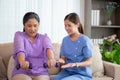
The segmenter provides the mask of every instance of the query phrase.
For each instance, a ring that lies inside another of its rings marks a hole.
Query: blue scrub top
[[[92,57],[92,44],[91,40],[86,36],[87,35],[81,34],[77,40],[73,41],[70,40],[70,36],[67,36],[63,39],[60,53],[62,57],[63,55],[66,59],[66,64],[69,63],[82,62],[86,60],[86,58],[88,58]],[[92,71],[90,66],[85,66],[87,67],[80,67],[76,68],[78,67],[68,68],[64,69],[72,73],[73,75],[73,73],[77,74],[75,73],[88,77],[92,77]]]

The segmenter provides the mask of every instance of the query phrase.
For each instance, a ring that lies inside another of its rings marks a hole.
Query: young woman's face
[[[77,32],[78,30],[78,25],[73,23],[68,20],[66,20],[64,21],[65,29],[69,35],[71,35]]]
[[[25,31],[29,37],[35,37],[38,31],[39,25],[38,21],[34,18],[29,19],[25,24],[24,27]]]

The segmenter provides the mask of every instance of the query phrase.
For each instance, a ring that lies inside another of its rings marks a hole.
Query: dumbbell
[[[20,69],[20,64],[17,64],[16,67],[17,70]],[[32,64],[30,62],[29,66],[29,69],[32,69]]]
[[[56,62],[55,66],[56,68],[60,66],[60,63],[58,62]],[[45,62],[43,65],[44,68],[47,68],[48,66],[47,62],[46,64]]]

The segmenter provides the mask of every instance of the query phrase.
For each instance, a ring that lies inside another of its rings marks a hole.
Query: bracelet
[[[75,63],[77,68],[78,67],[79,67],[77,62]]]

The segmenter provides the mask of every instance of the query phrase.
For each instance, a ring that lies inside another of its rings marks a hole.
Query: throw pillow
[[[11,80],[13,68],[14,68],[14,61],[13,56],[11,56],[9,61],[8,66],[7,74],[8,80]]]
[[[98,44],[93,44],[93,51],[92,56],[93,54],[92,63],[92,73],[94,77],[100,77],[104,75],[104,69],[103,65],[102,58],[100,51],[99,46]]]

